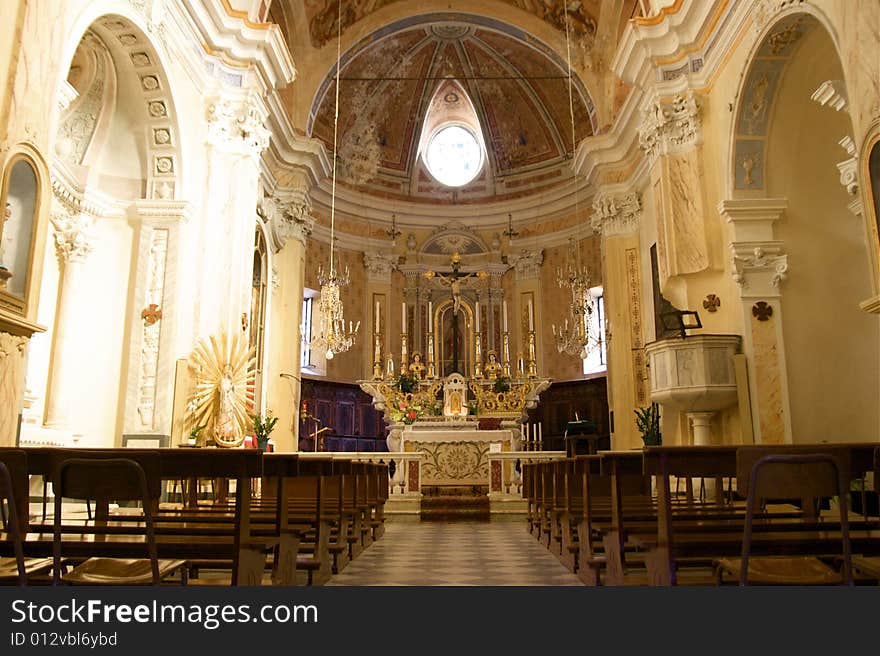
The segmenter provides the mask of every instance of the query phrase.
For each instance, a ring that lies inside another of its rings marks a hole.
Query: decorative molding
[[[245,156],[258,157],[269,144],[270,132],[265,126],[266,112],[257,106],[256,99],[247,99],[236,101],[226,98],[216,98],[208,103],[206,113],[208,124],[208,141],[213,145]]]
[[[140,422],[139,429],[146,432],[155,428],[155,410],[160,347],[161,313],[158,319],[152,320],[145,319],[142,328],[138,373],[137,396],[137,410]],[[169,230],[165,228],[153,228],[150,237],[146,295],[145,306],[153,308],[162,308],[164,303],[166,266],[169,238]]]
[[[635,233],[639,228],[642,206],[639,195],[635,192],[628,192],[615,194],[599,191],[593,203],[593,213],[591,219],[591,225],[594,232],[599,233],[607,237]]]
[[[307,190],[303,189],[287,190],[283,197],[278,195],[272,196],[265,195],[258,205],[257,212],[269,224],[273,241],[277,250],[283,249],[289,239],[294,239],[305,246],[315,226],[315,220],[312,215],[312,206]]]
[[[540,275],[540,268],[543,262],[543,249],[533,250],[521,249],[519,253],[509,256],[515,268],[517,281],[524,280],[537,279]]]
[[[826,80],[817,88],[811,96],[812,100],[825,107],[829,107],[837,111],[843,111],[848,112],[848,98],[843,80]]]
[[[53,211],[51,221],[55,230],[54,235],[57,257],[64,263],[83,262],[87,256],[94,248],[94,236],[91,230],[94,224],[94,220],[90,215],[83,213],[71,213],[66,208],[59,211]]]
[[[751,274],[769,272],[771,286],[778,289],[781,283],[787,278],[788,266],[788,260],[787,255],[783,253],[781,242],[747,243],[731,243],[732,261],[732,274],[734,281],[744,288],[749,287]]]
[[[376,282],[391,283],[391,273],[397,263],[398,256],[393,253],[385,252],[364,252],[363,256],[365,269],[367,274],[367,280]]]
[[[849,194],[853,196],[857,195],[859,190],[858,179],[858,159],[854,157],[836,164],[840,174],[840,182],[846,189]]]
[[[685,93],[676,95],[669,102],[659,98],[653,99],[642,111],[643,120],[639,128],[639,144],[649,159],[653,160],[658,156],[665,155],[687,149],[699,143],[701,138],[701,130],[700,105],[693,90],[689,89]]]

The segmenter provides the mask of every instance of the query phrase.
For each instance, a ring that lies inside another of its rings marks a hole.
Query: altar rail
[[[392,499],[408,496],[421,496],[421,465],[425,455],[421,451],[410,452],[299,452],[300,457],[304,459],[313,458],[362,461],[371,462],[382,462],[389,465],[389,494]]]
[[[521,469],[517,466],[524,463],[543,462],[566,458],[566,451],[509,451],[507,452],[492,452],[488,454],[490,475],[489,486],[489,498],[500,500],[507,499],[522,499],[522,476]]]

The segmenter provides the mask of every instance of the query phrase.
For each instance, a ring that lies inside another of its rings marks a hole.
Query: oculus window
[[[472,181],[480,172],[483,162],[483,155],[481,145],[472,131],[459,125],[446,125],[438,130],[431,138],[425,151],[425,163],[432,176],[441,184],[452,187],[460,187]]]

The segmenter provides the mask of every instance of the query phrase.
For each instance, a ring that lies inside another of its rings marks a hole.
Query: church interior
[[[318,585],[595,585],[880,584],[880,2],[868,0],[7,0],[0,28],[0,474],[0,581],[13,584]]]

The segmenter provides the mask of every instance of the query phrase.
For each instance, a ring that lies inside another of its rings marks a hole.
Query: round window
[[[457,187],[467,184],[479,174],[483,160],[481,148],[476,138],[472,132],[460,126],[450,125],[439,130],[431,139],[426,149],[425,160],[428,169],[435,179],[446,186]]]

